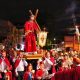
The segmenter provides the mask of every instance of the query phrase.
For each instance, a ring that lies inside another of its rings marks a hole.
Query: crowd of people
[[[5,46],[4,48],[0,50],[0,80],[80,80],[80,53],[74,50],[65,51],[67,50],[65,49],[61,51],[57,51],[53,49],[48,50],[46,49],[37,49],[36,44],[36,40],[35,31],[38,35],[41,30],[40,30],[39,26],[36,21],[37,13],[36,11],[36,15],[32,15],[30,16],[30,20],[25,23],[25,38],[24,51],[19,50],[18,48],[17,51],[14,47],[10,47],[11,44],[4,45]],[[26,53],[30,54],[31,55],[42,54],[42,57],[39,59],[37,59],[37,63],[35,62],[37,64],[35,64],[31,61],[30,61],[26,58],[25,57]],[[44,36],[41,38],[42,42],[45,41]],[[32,14],[31,10],[30,13]],[[35,69],[34,67],[35,65]],[[19,46],[20,48],[20,45]],[[35,53],[37,54],[34,54]]]
[[[31,61],[30,64],[27,59],[23,56],[27,53],[25,53],[21,51],[17,51],[13,48],[12,48],[9,50],[8,51],[3,49],[4,50],[0,50],[0,80],[79,80],[80,78],[80,58],[79,60],[80,55],[77,51],[73,51],[73,50],[66,52],[68,51],[55,51],[54,49],[48,50],[40,49],[38,50],[38,54],[43,54],[42,58],[38,59],[36,64],[36,68],[37,69],[32,68],[35,66],[34,63],[33,65]]]

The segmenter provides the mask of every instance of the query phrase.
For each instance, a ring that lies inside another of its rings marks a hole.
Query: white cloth
[[[68,68],[73,64],[71,60],[69,59],[68,59],[64,62],[63,63],[63,67]]]
[[[49,70],[51,68],[51,64],[52,65],[54,64],[49,60],[51,59],[45,58],[44,63],[45,69]]]
[[[42,79],[46,79],[48,76],[48,72],[45,68],[44,70],[44,74],[42,75]]]
[[[16,60],[16,58],[13,58],[12,62],[13,60],[13,64]]]
[[[16,69],[16,73],[18,71],[24,71],[24,66],[27,66],[29,64],[24,60],[20,60],[19,64]]]
[[[5,71],[7,66],[3,58],[2,61],[0,65],[0,71],[3,72]]]
[[[39,64],[42,60],[43,59],[38,59],[37,64],[37,68],[36,66],[37,70],[41,67],[40,66]]]

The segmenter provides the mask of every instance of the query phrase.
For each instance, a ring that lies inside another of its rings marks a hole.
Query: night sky
[[[49,35],[48,33],[49,37],[53,39],[55,37],[59,39],[59,38],[63,37],[62,35],[67,33],[71,33],[68,31],[66,31],[66,28],[71,28],[73,26],[74,28],[73,23],[74,23],[73,21],[72,14],[74,14],[76,19],[76,24],[79,24],[80,22],[80,14],[79,16],[80,12],[80,1],[78,0],[0,0],[0,19],[4,20],[8,20],[10,21],[19,28],[23,28],[23,26],[26,20],[28,20],[29,14],[29,12],[30,8],[33,12],[34,14],[37,8],[38,10],[39,8],[39,13],[37,18],[37,22],[38,22],[41,28],[45,25],[49,33]]]

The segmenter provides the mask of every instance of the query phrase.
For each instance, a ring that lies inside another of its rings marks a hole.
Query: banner
[[[44,47],[46,45],[47,33],[48,32],[42,31],[41,31],[38,36],[39,40],[39,46]]]

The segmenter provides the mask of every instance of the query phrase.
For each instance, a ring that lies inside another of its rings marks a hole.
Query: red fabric
[[[12,72],[10,71],[8,72],[6,72],[5,75],[9,76],[10,79],[8,80],[12,80]]]
[[[0,65],[2,63],[2,59],[0,59]]]
[[[77,65],[73,64],[72,63],[71,68],[76,68],[76,66]]]
[[[14,68],[17,69],[15,68],[19,65],[20,59],[18,59],[15,61]]]
[[[54,75],[51,79],[51,80],[55,80],[55,79]]]
[[[25,24],[25,32],[29,31],[33,31],[31,32],[30,32],[26,35],[25,40],[25,51],[28,52],[32,52],[36,51],[36,38],[34,32],[38,30],[38,27],[36,23],[34,22],[27,21]]]
[[[60,72],[56,72],[54,76],[55,78],[55,80],[64,80],[63,75],[63,71],[58,71]]]
[[[77,66],[74,71],[75,72],[74,77],[74,79],[72,80],[80,80],[80,66]]]
[[[32,74],[32,79],[31,80],[35,80],[34,79],[34,74],[30,73],[32,72],[26,71],[23,76],[23,80],[30,80],[29,78],[29,75]]]
[[[42,77],[42,76],[44,72],[44,71],[40,69],[36,71],[36,77]]]
[[[11,66],[9,61],[8,58],[5,58],[4,61],[9,68],[9,70],[12,70],[12,66]],[[2,63],[2,59],[0,59],[0,65]]]
[[[13,78],[13,80],[17,80],[16,79],[15,75],[16,76],[15,70],[19,64],[20,60],[21,59],[16,59],[15,63],[14,64],[14,68],[13,75],[14,73]]]
[[[29,71],[25,72],[23,76],[23,80],[28,80],[29,72],[27,72]]]
[[[54,62],[55,61],[53,57],[50,57],[50,60],[53,64]]]
[[[74,72],[75,69],[67,69],[69,70],[60,71],[56,72],[54,76],[55,78],[55,80],[77,80],[79,79],[74,79],[75,70]]]
[[[53,57],[51,57],[50,60],[53,64],[52,73],[55,73],[56,71],[55,66],[54,65],[55,61]]]
[[[63,71],[64,70],[63,67],[59,67],[59,70],[57,71]]]
[[[69,70],[65,70],[63,73],[64,75],[63,76],[64,80],[73,80],[74,73],[74,69],[67,69]]]

